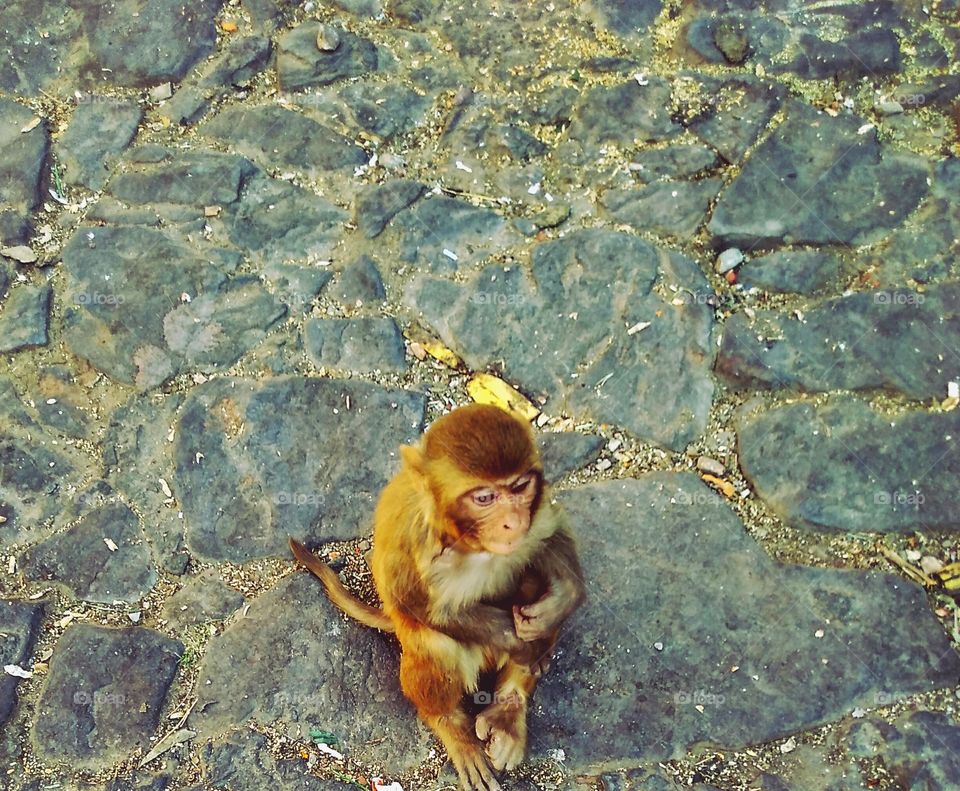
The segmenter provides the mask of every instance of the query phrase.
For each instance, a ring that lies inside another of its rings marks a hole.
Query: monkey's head
[[[433,423],[424,436],[418,448],[404,447],[401,452],[408,469],[421,478],[429,495],[433,523],[439,528],[441,543],[470,551],[486,551],[496,554],[510,554],[520,545],[528,532],[542,495],[542,467],[530,426],[511,414],[494,406],[474,404],[457,409]]]

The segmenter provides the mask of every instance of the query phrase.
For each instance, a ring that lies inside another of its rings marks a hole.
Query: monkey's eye
[[[514,483],[511,487],[511,492],[517,494],[522,493],[529,485],[532,481],[532,476],[525,476]]]
[[[472,498],[476,504],[483,506],[488,506],[492,504],[496,498],[496,494],[491,490],[481,490],[473,493]]]

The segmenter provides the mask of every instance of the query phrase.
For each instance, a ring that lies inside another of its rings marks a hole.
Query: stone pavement
[[[367,787],[379,776],[414,791],[449,788],[455,781],[442,753],[398,691],[396,643],[341,617],[287,555],[287,534],[324,546],[354,590],[367,595],[370,512],[403,444],[453,405],[467,402],[471,376],[493,372],[533,401],[548,474],[577,526],[590,597],[569,627],[534,702],[530,761],[504,781],[506,789],[955,789],[960,787],[960,616],[953,598],[911,580],[958,559],[960,513],[960,4],[783,0],[476,0],[193,0],[7,0],[0,11],[0,673],[0,789],[114,791],[324,791]]]

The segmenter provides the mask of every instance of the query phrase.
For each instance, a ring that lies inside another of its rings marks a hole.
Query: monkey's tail
[[[342,584],[337,574],[308,550],[304,545],[291,537],[288,542],[297,561],[320,579],[330,600],[347,615],[367,626],[391,633],[395,632],[395,627],[383,610],[364,603],[351,594]]]

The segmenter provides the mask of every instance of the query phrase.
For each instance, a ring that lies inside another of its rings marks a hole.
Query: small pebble
[[[163,101],[170,98],[173,94],[171,82],[167,82],[150,88],[149,95],[151,100],[156,101]]]
[[[942,571],[944,567],[944,563],[939,559],[935,557],[927,555],[920,559],[920,567],[924,573],[929,575]]]
[[[341,38],[339,32],[333,27],[329,25],[322,25],[317,35],[317,48],[321,51],[328,52],[332,52],[338,49],[341,43]]]
[[[903,106],[898,101],[889,100],[877,102],[876,108],[879,112],[885,115],[890,115],[902,113],[904,110]]]
[[[723,464],[715,459],[705,456],[699,456],[696,463],[697,469],[702,472],[719,477],[722,477],[726,472]]]
[[[744,254],[737,248],[728,248],[719,255],[716,261],[716,269],[719,274],[724,274],[740,265],[744,260]]]

